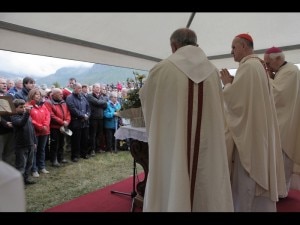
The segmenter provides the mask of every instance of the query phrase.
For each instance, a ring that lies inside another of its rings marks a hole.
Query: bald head
[[[61,89],[59,88],[53,88],[52,91],[52,97],[54,100],[58,100],[61,101],[63,97],[63,93]]]
[[[52,91],[53,94],[62,93],[62,90],[59,88],[53,88]]]

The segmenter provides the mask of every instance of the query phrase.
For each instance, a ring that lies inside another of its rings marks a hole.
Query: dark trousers
[[[64,140],[65,136],[63,133],[62,134],[58,128],[51,128],[50,131],[50,161],[53,163],[57,162],[61,162],[64,158]]]
[[[48,135],[48,136],[45,149],[45,158],[46,162],[48,160],[50,160],[50,135]]]
[[[86,128],[74,128],[72,129],[73,133],[71,137],[71,159],[78,158],[81,156],[86,156],[88,152],[87,151],[88,137],[89,131],[89,127],[84,127]]]
[[[91,150],[97,151],[100,147],[99,141],[100,143],[100,138],[103,134],[103,119],[91,119],[90,122],[89,127],[90,125],[90,130],[89,137],[91,146]]]
[[[115,136],[114,138],[115,129],[113,129],[105,128],[106,140],[106,151],[111,151],[115,150]]]
[[[34,153],[35,150],[33,144],[32,146],[24,147],[16,147],[15,151],[16,155],[16,169],[20,171],[24,178],[24,180],[27,180],[29,176],[33,165]]]

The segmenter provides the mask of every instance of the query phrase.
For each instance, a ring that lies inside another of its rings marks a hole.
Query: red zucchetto
[[[242,38],[247,40],[253,43],[253,39],[252,38],[249,34],[243,33],[236,36],[237,37]]]
[[[283,51],[281,49],[273,46],[273,47],[270,48],[266,50],[265,54],[277,53],[281,53]]]

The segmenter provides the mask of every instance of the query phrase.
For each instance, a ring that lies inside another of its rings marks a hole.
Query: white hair
[[[279,52],[277,53],[270,53],[269,56],[271,59],[275,59],[275,58],[279,57],[283,60],[285,60],[285,56],[283,52]]]
[[[117,92],[111,92],[110,95],[110,97],[118,97]]]

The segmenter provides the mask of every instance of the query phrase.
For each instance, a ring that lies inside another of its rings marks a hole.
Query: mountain
[[[112,83],[116,84],[118,81],[122,82],[127,80],[128,77],[134,79],[133,71],[137,72],[141,74],[148,75],[148,71],[137,70],[129,68],[118,67],[100,64],[94,64],[91,68],[83,67],[65,67],[58,69],[55,73],[48,76],[36,79],[36,83],[40,85],[43,84],[47,84],[48,87],[57,82],[61,87],[65,86],[68,82],[68,78],[74,77],[78,83],[91,85],[95,83],[108,84]]]
[[[57,83],[62,87],[66,86],[66,85],[68,82],[69,78],[74,77],[79,83],[82,79],[80,78],[87,78],[88,76],[88,72],[90,68],[82,67],[65,67],[58,69],[55,73],[44,77],[38,78],[36,79],[36,83],[40,85],[43,84],[47,84],[47,85],[49,88],[52,84]]]
[[[5,79],[10,79],[14,80],[19,77],[21,78],[25,77],[24,75],[11,73],[9,72],[0,70],[0,77],[7,78]]]

